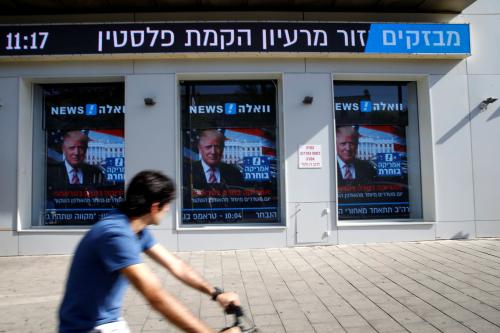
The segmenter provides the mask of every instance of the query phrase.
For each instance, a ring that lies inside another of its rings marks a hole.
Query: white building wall
[[[495,175],[500,168],[500,154],[496,154],[495,142],[500,142],[500,101],[492,104],[486,112],[479,112],[478,105],[486,97],[500,97],[500,46],[495,40],[500,24],[500,2],[493,0],[479,0],[457,17],[446,15],[422,15],[420,21],[455,22],[471,22],[472,56],[465,60],[408,59],[303,59],[299,58],[241,59],[186,59],[115,61],[81,61],[0,63],[0,130],[4,144],[0,145],[0,255],[71,253],[85,230],[63,231],[32,230],[17,232],[18,215],[22,220],[29,218],[30,186],[18,181],[18,175],[29,169],[29,140],[18,140],[29,127],[24,125],[32,109],[28,94],[21,93],[32,83],[63,82],[82,82],[96,80],[124,80],[127,112],[125,120],[126,150],[126,178],[145,168],[159,169],[175,177],[180,183],[180,137],[177,82],[181,79],[240,78],[270,78],[279,80],[282,151],[283,215],[288,223],[284,228],[231,230],[225,229],[177,230],[179,203],[175,201],[162,224],[153,230],[157,238],[171,250],[204,250],[232,248],[280,247],[314,243],[321,244],[354,243],[463,237],[500,236],[500,177]],[[332,79],[414,80],[418,82],[419,94],[420,143],[422,170],[423,222],[430,223],[336,226],[336,196]],[[323,169],[298,169],[297,148],[303,144],[321,144]],[[388,15],[352,14],[352,19],[368,21],[415,21],[415,15]],[[306,13],[309,19],[340,20],[337,14]],[[152,96],[158,103],[147,108],[142,100]],[[305,105],[300,102],[307,95],[315,97],[312,105]]]
[[[500,101],[490,105],[486,111],[480,112],[479,104],[487,97],[500,98],[500,47],[497,36],[500,30],[500,2],[495,0],[482,0],[477,1],[464,11],[462,16],[466,22],[470,22],[471,30],[471,36],[472,56],[467,59],[467,68],[468,74],[467,81],[468,87],[470,132],[472,145],[473,191],[474,195],[473,200],[475,217],[476,237],[500,236],[500,178],[497,173],[500,168],[500,156],[497,144],[500,140]]]

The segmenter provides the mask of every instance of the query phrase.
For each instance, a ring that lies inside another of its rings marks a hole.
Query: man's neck
[[[137,234],[138,233],[140,232],[149,224],[147,216],[140,216],[142,217],[132,218],[130,220],[130,226],[133,232]]]

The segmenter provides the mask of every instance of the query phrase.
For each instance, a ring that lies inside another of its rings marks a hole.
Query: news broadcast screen
[[[186,225],[208,224],[208,225],[280,223],[279,194],[279,162],[277,146],[276,82],[272,81],[227,81],[193,82],[181,82],[182,142],[183,170],[182,175],[182,223]]]
[[[364,82],[334,81],[335,90],[336,142],[338,216],[340,220],[360,220],[406,218],[410,218],[410,208],[408,176],[407,126],[408,122],[408,88],[406,82]]]
[[[46,144],[46,192],[44,225],[91,225],[109,213],[112,209],[117,208],[124,198],[124,176],[125,172],[124,139],[124,87],[122,83],[98,83],[88,84],[42,85]]]

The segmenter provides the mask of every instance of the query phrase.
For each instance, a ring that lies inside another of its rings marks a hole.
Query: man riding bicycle
[[[158,225],[169,209],[169,204],[175,197],[175,185],[170,178],[157,171],[143,171],[136,175],[129,184],[124,201],[120,208],[96,223],[86,234],[77,247],[71,266],[62,303],[59,312],[59,333],[81,332],[86,333],[130,333],[128,325],[121,317],[123,297],[130,281],[139,292],[147,299],[151,306],[175,325],[186,332],[215,332],[194,315],[171,294],[162,288],[160,280],[154,274],[142,261],[141,252],[145,253],[177,278],[186,284],[208,295],[225,309],[240,305],[240,299],[235,292],[226,292],[209,284],[188,265],[157,243],[148,228],[149,225]],[[240,332],[240,328],[234,327],[223,331],[227,333]]]

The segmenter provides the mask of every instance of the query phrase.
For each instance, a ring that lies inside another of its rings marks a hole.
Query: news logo
[[[86,104],[85,113],[88,116],[93,116],[97,115],[97,104]]]
[[[364,112],[372,112],[373,108],[373,105],[371,101],[360,101],[361,110],[359,111]]]
[[[235,103],[225,103],[224,107],[224,111],[226,115],[235,115],[237,112],[237,104]]]

